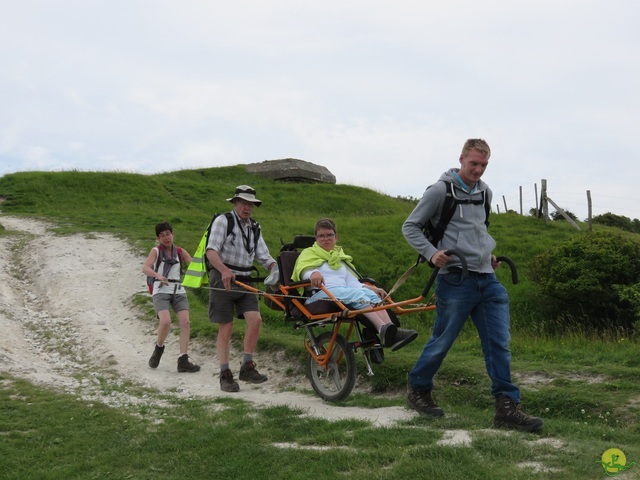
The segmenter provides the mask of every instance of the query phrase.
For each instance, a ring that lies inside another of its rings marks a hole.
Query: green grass
[[[544,307],[531,294],[531,284],[527,276],[527,263],[538,253],[586,231],[578,232],[565,222],[545,222],[509,213],[491,216],[491,232],[499,244],[496,254],[510,256],[518,266],[521,283],[511,286],[507,268],[499,274],[508,289],[512,304],[512,365],[527,411],[546,419],[541,435],[492,430],[493,404],[477,335],[472,325],[467,325],[438,373],[436,397],[448,416],[437,420],[419,417],[389,428],[375,428],[359,420],[332,422],[304,417],[303,412],[284,407],[258,408],[242,401],[225,399],[181,400],[155,392],[139,391],[135,385],[113,385],[106,379],[100,384],[103,389],[127,390],[139,398],[161,398],[163,407],[143,402],[115,408],[35,386],[5,373],[0,374],[0,477],[9,479],[164,478],[372,478],[376,479],[421,478],[521,479],[534,478],[607,478],[598,462],[608,448],[620,448],[629,461],[640,461],[640,394],[636,386],[640,371],[637,341],[612,332],[603,338],[585,334],[578,329],[559,337],[544,334]],[[310,233],[317,218],[329,216],[338,222],[341,245],[354,256],[357,269],[388,287],[415,262],[416,255],[401,237],[400,227],[414,204],[351,185],[281,184],[250,175],[240,166],[145,175],[94,172],[20,173],[0,177],[3,214],[45,218],[57,223],[55,234],[109,232],[127,240],[143,258],[154,244],[154,225],[163,219],[173,223],[177,243],[192,253],[213,213],[230,209],[226,199],[240,183],[254,186],[264,204],[254,211],[273,254],[295,234]],[[403,317],[403,324],[420,332],[420,339],[375,366],[375,376],[368,380],[375,394],[353,394],[336,406],[382,407],[403,405],[406,376],[428,338],[435,314],[431,312]],[[280,313],[265,308],[259,349],[283,352],[295,367],[291,375],[303,374],[303,333],[284,323]],[[192,336],[213,339],[217,330],[206,320],[206,292],[190,292]],[[431,271],[424,265],[397,291],[395,298],[411,298],[419,295]],[[451,429],[469,432],[471,444],[463,448],[438,443]],[[134,305],[143,312],[153,311],[147,295],[133,297]],[[640,465],[619,474],[621,478],[640,478]],[[531,465],[539,465],[549,469],[537,473]],[[242,322],[235,322],[238,334],[243,330]]]
[[[305,417],[302,411],[281,407],[256,409],[247,403],[228,399],[171,401],[165,407],[145,408],[134,407],[115,409],[39,388],[3,373],[0,377],[0,408],[3,420],[0,447],[0,465],[5,479],[41,478],[46,479],[158,478],[273,478],[326,479],[345,476],[356,478],[464,478],[493,479],[498,472],[501,478],[605,478],[601,467],[595,463],[608,448],[619,448],[625,452],[630,461],[638,456],[638,428],[629,419],[639,413],[613,407],[608,415],[608,405],[597,405],[586,399],[600,396],[598,392],[590,395],[581,388],[558,385],[539,396],[549,410],[544,435],[490,430],[490,409],[472,395],[457,399],[455,404],[443,403],[449,415],[440,419],[417,418],[388,428],[373,428],[366,422],[351,420],[333,422]],[[469,434],[470,445],[454,447],[440,444],[444,431],[464,430]],[[559,473],[537,475],[521,465],[535,462]],[[569,402],[576,413],[571,416],[553,414],[556,407],[563,408]],[[593,404],[593,412],[580,413],[584,404]],[[631,470],[622,478],[638,478],[637,471]]]

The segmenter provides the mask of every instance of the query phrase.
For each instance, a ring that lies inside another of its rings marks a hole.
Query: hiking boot
[[[398,331],[398,329],[396,325],[392,323],[387,323],[382,325],[380,329],[380,336],[382,343],[383,347],[391,347],[394,345],[396,336]]]
[[[511,428],[529,432],[540,430],[543,425],[543,419],[531,416],[525,413],[521,408],[521,404],[515,403],[508,397],[501,396],[496,398],[496,412],[494,418],[494,426],[497,428]]]
[[[200,366],[194,364],[190,362],[187,354],[184,354],[178,357],[177,368],[178,372],[182,373],[183,372],[187,372],[192,373],[200,371]]]
[[[425,390],[421,391],[409,389],[406,402],[407,406],[417,411],[421,414],[437,417],[445,416],[442,408],[439,407],[433,398],[431,390]]]
[[[242,365],[240,370],[239,377],[240,380],[255,384],[264,383],[268,378],[265,374],[261,374],[257,371],[255,362],[250,361]]]
[[[165,346],[160,347],[156,345],[154,351],[148,362],[149,367],[154,368],[154,369],[158,367],[161,358],[164,352]]]
[[[220,386],[222,391],[229,392],[239,392],[239,384],[234,380],[233,375],[230,369],[228,369],[220,373]]]
[[[407,345],[413,341],[418,337],[418,332],[414,330],[410,330],[406,329],[398,328],[394,342],[395,342],[391,348],[392,351],[396,351]]]

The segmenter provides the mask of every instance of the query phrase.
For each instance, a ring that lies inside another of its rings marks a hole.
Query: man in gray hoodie
[[[491,380],[491,392],[496,400],[495,426],[530,431],[540,430],[543,425],[542,419],[528,415],[520,407],[520,390],[512,383],[510,370],[511,354],[509,349],[510,333],[509,299],[505,287],[495,278],[494,269],[500,266],[492,252],[496,244],[488,232],[485,205],[491,205],[492,192],[481,178],[487,167],[491,151],[484,139],[470,139],[465,142],[459,160],[461,168],[453,168],[444,173],[436,183],[428,187],[419,203],[403,224],[402,232],[409,244],[440,271],[436,283],[436,318],[432,335],[415,365],[410,372],[407,405],[422,414],[442,417],[444,413],[432,396],[434,377],[468,317],[472,318],[478,332],[484,355],[487,372]],[[423,233],[429,225],[436,226],[442,214],[446,195],[449,190],[454,200],[455,210],[441,238],[434,246]],[[460,259],[445,252],[451,248],[459,252],[466,258],[469,274],[466,278],[462,276]]]

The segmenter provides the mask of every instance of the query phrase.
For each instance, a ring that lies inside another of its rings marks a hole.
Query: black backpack
[[[456,207],[461,204],[470,204],[477,205],[484,204],[485,212],[485,224],[488,228],[490,224],[488,219],[490,212],[490,206],[486,199],[485,191],[481,191],[482,198],[477,200],[467,199],[459,199],[455,197],[452,192],[452,183],[445,180],[446,188],[446,194],[440,217],[438,222],[435,226],[429,220],[423,229],[423,233],[433,246],[437,247],[438,242],[443,238],[446,229],[455,212]]]

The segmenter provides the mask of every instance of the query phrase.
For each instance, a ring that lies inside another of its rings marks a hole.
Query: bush
[[[622,328],[629,331],[640,318],[640,242],[617,235],[605,234],[589,234],[576,237],[572,240],[539,255],[530,263],[529,270],[537,292],[543,296],[544,304],[561,324],[569,319],[576,321],[588,329],[604,330]]]
[[[554,211],[551,215],[552,220],[557,221],[566,221],[565,217],[558,211]],[[577,216],[570,211],[565,209],[564,213],[570,218],[574,221],[578,221],[578,220]]]
[[[614,227],[624,230],[636,233],[640,233],[640,220],[636,219],[632,220],[628,217],[607,212],[607,213],[593,217],[593,223]]]

